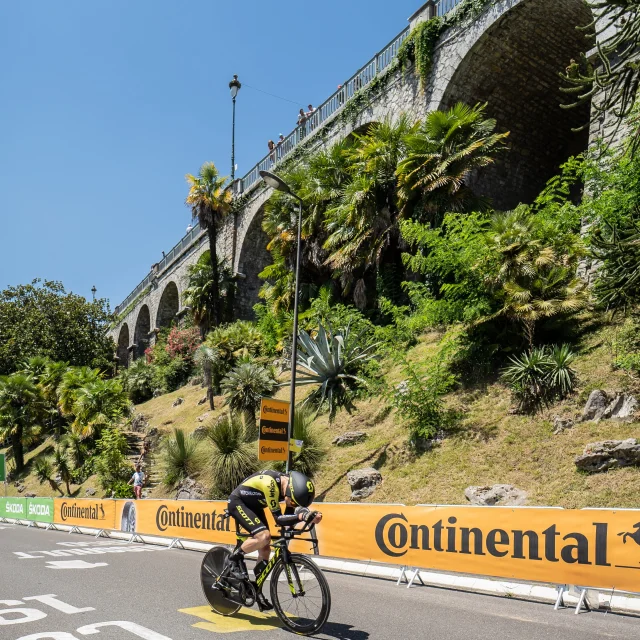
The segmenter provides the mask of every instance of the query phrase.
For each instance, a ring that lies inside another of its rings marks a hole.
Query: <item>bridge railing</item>
[[[260,181],[259,171],[264,170],[269,170],[292,151],[302,142],[319,129],[321,125],[333,116],[360,90],[372,82],[374,78],[387,68],[397,55],[399,47],[409,34],[409,26],[371,59],[333,93],[326,101],[322,103],[304,123],[299,125],[278,144],[275,150],[266,155],[240,179],[239,193],[243,193]]]
[[[374,78],[387,68],[394,60],[402,43],[409,34],[411,28],[407,27],[386,46],[363,66],[324,102],[320,105],[306,122],[292,131],[277,145],[276,149],[265,156],[233,186],[237,196],[259,183],[261,170],[270,170],[290,153],[309,136],[319,129],[322,124],[332,117],[363,88],[370,84]],[[150,273],[129,295],[122,303],[115,308],[116,314],[126,308],[153,280],[154,276],[158,275],[200,235],[201,231],[197,223],[171,250],[158,264],[155,272]],[[436,0],[436,15],[443,16],[454,8],[463,0]]]
[[[462,0],[437,0],[436,5],[436,16],[443,16],[447,13],[455,8]]]

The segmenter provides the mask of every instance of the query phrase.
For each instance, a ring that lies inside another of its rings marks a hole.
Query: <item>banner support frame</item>
[[[171,549],[175,547],[177,548],[179,544],[180,549],[184,549],[184,546],[180,538],[173,538],[167,549]]]
[[[99,538],[103,536],[107,538],[109,538],[111,537],[108,531],[104,529],[100,529],[96,535],[95,534],[95,538]]]
[[[127,542],[129,543],[133,543],[138,541],[143,544],[145,544],[144,540],[143,539],[139,534],[135,533],[134,532]]]
[[[69,533],[70,534],[74,533],[81,534],[82,534],[81,530],[80,529],[77,525],[72,525],[70,530]]]

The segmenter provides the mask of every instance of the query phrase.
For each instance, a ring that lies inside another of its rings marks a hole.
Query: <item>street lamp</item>
[[[295,406],[297,362],[298,326],[299,275],[301,252],[302,201],[300,197],[292,191],[288,184],[275,174],[267,171],[259,171],[260,175],[266,184],[274,189],[288,194],[298,201],[297,240],[295,275],[294,300],[294,317],[292,341],[291,366],[290,405],[288,429],[289,452],[287,461],[286,472],[290,471],[292,456],[290,443],[293,433]]]
[[[235,124],[236,98],[241,86],[237,74],[234,74],[232,81],[229,82],[229,87],[232,99],[232,136],[231,159],[231,183],[232,189],[234,188],[235,172]],[[233,219],[232,257],[232,270],[235,270],[235,264],[237,237],[237,212],[234,206]]]
[[[95,303],[95,298],[97,290],[95,286],[94,284],[91,290],[93,300]]]

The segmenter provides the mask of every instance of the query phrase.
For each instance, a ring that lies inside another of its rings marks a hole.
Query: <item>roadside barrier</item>
[[[640,592],[640,511],[626,510],[488,507],[423,505],[337,504],[319,504],[325,517],[317,532],[320,555],[334,558],[393,564],[401,566],[401,576],[410,586],[419,575],[418,568],[560,585],[580,585],[582,589]],[[49,514],[53,513],[53,523],[99,530],[97,535],[109,535],[109,530],[131,533],[130,541],[143,540],[143,535],[168,537],[172,547],[185,540],[235,545],[235,522],[223,518],[226,501],[44,499],[0,498],[0,518],[52,523]],[[295,541],[296,551],[310,553],[310,542]],[[562,589],[557,602],[562,601]]]

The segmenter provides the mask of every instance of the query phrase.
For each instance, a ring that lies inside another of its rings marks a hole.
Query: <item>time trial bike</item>
[[[254,581],[248,578],[242,579],[232,576],[229,558],[232,553],[226,546],[215,546],[206,553],[201,566],[201,583],[205,597],[215,612],[226,617],[237,613],[242,606],[252,607],[266,580],[270,577],[270,595],[276,614],[285,627],[300,635],[310,635],[316,633],[324,626],[330,613],[331,601],[329,586],[320,568],[309,558],[304,555],[290,552],[289,545],[294,538],[316,542],[313,538],[301,538],[302,534],[309,533],[311,525],[307,523],[300,529],[281,527],[279,537],[272,542],[273,554],[268,563]],[[236,550],[244,540],[239,539]]]

